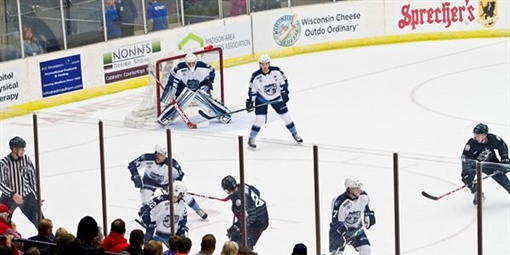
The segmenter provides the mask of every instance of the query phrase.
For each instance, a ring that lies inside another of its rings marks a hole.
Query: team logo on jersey
[[[284,47],[288,47],[294,45],[300,37],[301,31],[301,24],[298,18],[297,14],[287,14],[277,19],[273,26],[273,38],[276,43],[280,46]]]
[[[240,205],[241,207],[241,201],[242,200],[238,199],[235,201],[235,205],[239,207]]]
[[[267,95],[271,96],[275,94],[277,90],[276,84],[272,83],[274,84],[271,84],[264,86],[264,93]]]
[[[483,27],[489,28],[494,26],[496,22],[499,18],[497,14],[498,14],[498,4],[497,0],[478,0],[479,4],[478,11],[479,9],[479,18],[478,22],[482,24]]]
[[[166,215],[163,221],[163,226],[167,228],[170,228],[170,223],[171,223],[170,219],[170,215]]]
[[[470,146],[468,143],[465,147],[465,151],[469,151],[470,150]]]

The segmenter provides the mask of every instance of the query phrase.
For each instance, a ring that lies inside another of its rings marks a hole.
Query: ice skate
[[[250,149],[254,149],[256,148],[255,139],[254,137],[250,137],[248,141],[248,145]]]
[[[473,193],[474,197],[473,201],[473,205],[475,205],[475,207],[478,203],[477,197],[477,193],[475,193],[477,192]],[[485,200],[485,197],[483,191],[481,195],[482,200],[482,204]]]
[[[296,133],[297,134],[293,134],[293,136],[294,140],[298,143],[302,143],[303,141],[303,139]]]

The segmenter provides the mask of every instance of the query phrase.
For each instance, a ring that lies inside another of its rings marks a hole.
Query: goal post
[[[154,54],[148,57],[148,83],[145,90],[142,95],[142,100],[125,118],[124,125],[130,127],[142,127],[150,123],[156,124],[157,117],[163,111],[164,107],[160,101],[164,88],[173,69],[178,63],[183,62],[187,53],[192,52],[197,56],[198,60],[211,65],[215,70],[215,77],[213,85],[213,97],[222,103],[226,102],[225,101],[224,80],[223,51],[221,47],[206,46],[202,49],[188,50],[182,50],[174,52],[162,52]],[[155,74],[155,78],[152,74],[151,73]]]

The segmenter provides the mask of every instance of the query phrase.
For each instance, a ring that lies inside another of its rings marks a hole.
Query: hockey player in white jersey
[[[352,245],[360,255],[371,255],[371,250],[370,243],[365,233],[364,228],[368,229],[376,223],[374,211],[370,210],[369,205],[370,200],[368,194],[362,190],[363,183],[356,177],[350,177],[345,180],[346,191],[332,200],[332,215],[329,233],[329,250],[332,255],[342,255],[344,250],[347,245]]]
[[[177,110],[172,102],[175,98],[176,103],[182,110],[186,109],[193,100],[204,110],[210,115],[217,116],[219,121],[226,124],[230,122],[231,116],[228,114],[229,110],[221,103],[212,98],[212,92],[215,75],[215,69],[210,65],[202,61],[199,61],[197,57],[194,53],[188,53],[185,58],[184,62],[178,63],[171,73],[161,98],[161,102],[166,106],[158,118],[158,122],[163,126],[167,126],[176,118],[178,114]]]
[[[287,103],[289,99],[288,81],[284,73],[279,67],[270,65],[270,59],[268,55],[262,55],[259,60],[259,69],[252,74],[249,85],[248,98],[246,101],[246,108],[250,113],[255,107],[255,119],[252,125],[248,143],[249,148],[254,149],[256,148],[255,139],[261,128],[261,126],[265,124],[267,120],[268,102],[271,106],[281,118],[297,143],[302,143],[303,139],[298,134],[294,123],[288,111]]]
[[[169,248],[169,239],[171,235],[170,204],[169,194],[163,194],[152,198],[140,208],[138,213],[146,227],[146,231],[144,241],[155,240],[162,242]],[[173,184],[173,195],[172,200],[174,208],[174,219],[175,235],[180,236],[188,236],[187,217],[186,202],[184,201],[184,197],[187,193],[187,187],[180,181],[175,181]]]
[[[144,205],[154,194],[156,189],[168,190],[168,183],[169,179],[168,172],[168,160],[166,148],[161,145],[157,144],[154,153],[147,153],[143,154],[129,163],[128,168],[131,174],[131,179],[134,182],[135,188],[140,188],[141,200]],[[184,198],[187,203],[202,219],[206,219],[208,215],[200,206],[196,200],[190,194],[185,194]],[[172,159],[172,177],[173,181],[182,181],[184,174],[179,163],[174,159]],[[143,180],[139,174],[139,170],[143,170]]]

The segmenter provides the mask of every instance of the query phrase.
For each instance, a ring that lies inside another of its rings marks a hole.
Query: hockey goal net
[[[215,68],[215,77],[213,85],[213,97],[224,104],[224,86],[223,63],[223,50],[219,47],[209,47],[202,49],[190,51],[181,51],[168,53],[159,53],[151,55],[148,60],[148,83],[144,92],[142,101],[124,118],[124,125],[128,127],[142,127],[148,124],[156,124],[157,117],[165,107],[160,102],[160,98],[167,83],[170,74],[172,70],[178,63],[183,62],[187,53],[192,52],[197,55],[198,60],[209,64]]]

